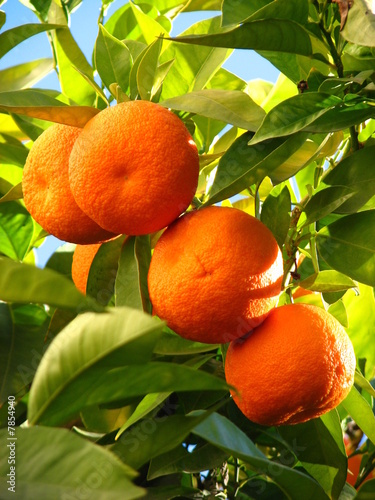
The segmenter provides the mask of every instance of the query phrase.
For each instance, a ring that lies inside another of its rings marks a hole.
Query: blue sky
[[[71,32],[90,63],[92,52],[97,34],[97,20],[102,0],[84,0],[71,17]],[[273,82],[277,79],[279,72],[267,61],[254,52],[246,50],[235,50],[224,65],[225,68],[247,81],[259,78]],[[51,57],[50,47],[45,33],[42,33],[17,46],[0,60],[0,69],[44,57]],[[6,14],[6,22],[2,30],[3,31],[22,24],[39,22],[34,14],[17,0],[8,0],[0,7]],[[174,21],[172,34],[177,35],[193,24],[198,21],[219,14],[216,12],[206,12],[183,13]],[[62,242],[53,237],[48,237],[46,242],[37,250],[37,262],[39,266],[43,266],[53,252]],[[42,88],[58,89],[58,81],[55,74],[51,73],[35,86]],[[115,0],[108,10],[106,18],[123,5],[129,0]]]

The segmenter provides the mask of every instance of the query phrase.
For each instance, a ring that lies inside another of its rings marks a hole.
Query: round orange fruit
[[[170,111],[157,104],[146,101],[131,101],[107,108],[95,116],[87,123],[75,144],[70,157],[70,183],[73,194],[78,204],[87,215],[109,231],[129,235],[140,235],[158,231],[174,221],[190,204],[196,191],[199,172],[199,159],[196,145],[182,121]]]
[[[70,189],[69,182],[69,157],[74,144],[83,129],[59,124],[55,124],[43,132],[34,143],[28,155],[23,172],[22,187],[25,206],[35,220],[48,232],[61,240],[73,243],[89,244],[105,240],[115,236],[101,227],[84,213],[76,203]]]
[[[88,277],[91,265],[101,245],[102,244],[93,244],[91,245],[77,245],[73,254],[72,269],[72,279],[77,288],[84,294],[86,294],[86,290]]]
[[[271,311],[264,322],[246,338],[231,343],[227,352],[225,363],[225,370],[227,383],[238,390],[232,392],[233,399],[244,415],[254,422],[267,426],[300,423],[319,416],[336,407],[347,395],[353,385],[356,360],[352,344],[342,325],[325,310],[315,306],[301,303],[282,306]]]
[[[151,261],[148,277],[149,294],[155,314],[167,321],[168,326],[184,338],[207,343],[225,343],[242,336],[262,322],[277,302],[283,274],[283,261],[278,245],[270,230],[258,220],[242,211],[232,208],[214,206],[188,213],[180,218],[167,228],[156,244]]]

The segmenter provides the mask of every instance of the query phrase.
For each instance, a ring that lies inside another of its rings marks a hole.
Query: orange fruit
[[[308,290],[302,287],[297,287],[293,293],[293,298],[295,299],[300,298],[307,295],[313,294],[317,293],[310,290]]]
[[[168,227],[156,244],[149,269],[148,280],[150,298],[155,312],[161,318],[167,321],[169,327],[184,338],[207,343],[225,343],[242,336],[263,321],[269,312],[276,304],[280,292],[283,273],[283,261],[278,245],[270,230],[258,220],[244,212],[234,208],[212,206],[186,214]]]
[[[72,279],[77,288],[84,294],[86,294],[86,290],[88,277],[91,265],[95,256],[100,248],[101,244],[94,244],[90,245],[77,245],[73,254],[72,269]]]
[[[55,124],[43,132],[34,143],[28,155],[23,172],[22,186],[25,206],[35,220],[49,233],[62,240],[74,243],[87,244],[105,240],[115,235],[106,231],[84,213],[75,202],[69,186],[69,156],[74,144],[83,129],[59,124]]]
[[[348,458],[348,471],[346,481],[347,482],[354,487],[356,483],[358,475],[359,475],[361,466],[362,457],[361,453],[357,455],[354,455]],[[345,449],[348,456],[352,454],[356,450],[356,446],[353,446],[349,436],[345,434],[344,439]],[[367,481],[375,478],[375,471],[373,471],[363,480],[362,484]]]
[[[231,343],[227,352],[225,363],[226,381],[240,392],[232,392],[233,399],[244,415],[254,422],[264,425],[296,424],[315,418],[333,409],[346,397],[353,383],[356,361],[352,344],[344,329],[337,320],[323,309],[312,305],[300,303],[282,306],[271,311],[264,322],[246,338]]]
[[[146,101],[131,101],[107,108],[91,119],[85,126],[82,133],[75,143],[70,158],[70,183],[73,194],[80,208],[108,231],[130,235],[140,235],[158,231],[172,222],[189,206],[196,191],[199,171],[199,159],[196,145],[182,121],[170,111],[159,105]]]

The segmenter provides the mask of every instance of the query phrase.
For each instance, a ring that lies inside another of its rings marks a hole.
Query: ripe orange
[[[225,343],[242,336],[263,321],[271,309],[276,305],[281,286],[283,271],[283,261],[278,245],[269,229],[255,218],[238,209],[214,206],[189,213],[180,218],[165,231],[156,245],[151,261],[148,277],[149,292],[154,311],[158,316],[167,321],[169,327],[185,338],[206,343]]]
[[[52,126],[42,133],[34,143],[28,155],[24,169],[22,184],[24,200],[26,207],[34,219],[47,231],[62,240],[74,243],[87,244],[105,240],[115,235],[106,231],[84,213],[76,203],[70,190],[68,170],[69,166],[69,156],[74,144],[82,129],[65,125],[57,124]]]
[[[139,235],[158,231],[172,222],[189,206],[196,191],[199,171],[199,161],[196,145],[182,121],[170,111],[159,105],[146,101],[134,101],[124,103],[105,109],[90,120],[85,126],[72,151],[70,159],[70,183],[73,194],[79,206],[94,220],[109,231],[130,235]]]
[[[72,269],[72,279],[77,288],[84,294],[86,294],[86,289],[88,277],[91,265],[95,256],[100,248],[101,244],[93,244],[91,245],[77,245],[75,250],[73,254]]]
[[[241,339],[230,344],[225,361],[226,381],[238,390],[239,394],[232,392],[233,399],[244,415],[254,422],[265,425],[297,424],[319,416],[336,407],[347,395],[353,383],[356,361],[352,344],[344,329],[337,320],[323,309],[307,304],[300,303],[282,306],[271,311],[266,320],[245,339]]]

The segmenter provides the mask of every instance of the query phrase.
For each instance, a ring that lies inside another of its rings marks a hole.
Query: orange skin
[[[84,294],[86,294],[86,290],[88,277],[91,265],[95,256],[100,248],[101,244],[94,244],[92,245],[77,245],[77,246],[73,254],[72,269],[72,279],[77,288]]]
[[[27,209],[35,220],[49,233],[64,241],[81,244],[90,244],[106,240],[115,235],[105,230],[85,214],[79,207],[73,197],[69,184],[69,156],[76,140],[80,136],[82,129],[59,124],[55,124],[42,133],[34,143],[28,155],[24,169],[22,184],[24,200]]]
[[[242,211],[233,208],[212,206],[191,212],[180,218],[165,231],[156,245],[151,261],[148,277],[150,298],[156,314],[167,322],[168,326],[184,338],[207,343],[225,343],[245,335],[264,320],[270,310],[276,306],[281,287],[283,272],[283,265],[281,253],[276,241],[267,227],[258,220]]]
[[[349,484],[354,487],[356,483],[358,475],[359,475],[362,458],[362,455],[358,454],[358,455],[351,456],[348,460],[348,471],[346,481]],[[353,447],[349,436],[345,433],[344,438],[345,449],[348,457],[355,451],[355,447]],[[375,471],[372,471],[365,479],[361,484],[367,481],[375,478]]]
[[[159,105],[151,102],[139,100],[119,104],[105,109],[92,118],[85,126],[74,146],[69,161],[69,172],[70,184],[75,200],[85,213],[108,231],[130,235],[141,235],[158,231],[173,222],[190,204],[197,188],[199,171],[199,160],[197,148],[185,125],[175,114]]]
[[[352,344],[344,329],[337,320],[323,309],[315,306],[301,303],[282,306],[271,311],[264,322],[246,338],[231,343],[227,352],[225,363],[226,381],[237,389],[239,393],[232,391],[233,399],[244,415],[254,422],[268,426],[301,423],[324,414],[337,406],[347,395],[353,385],[356,360]]]

